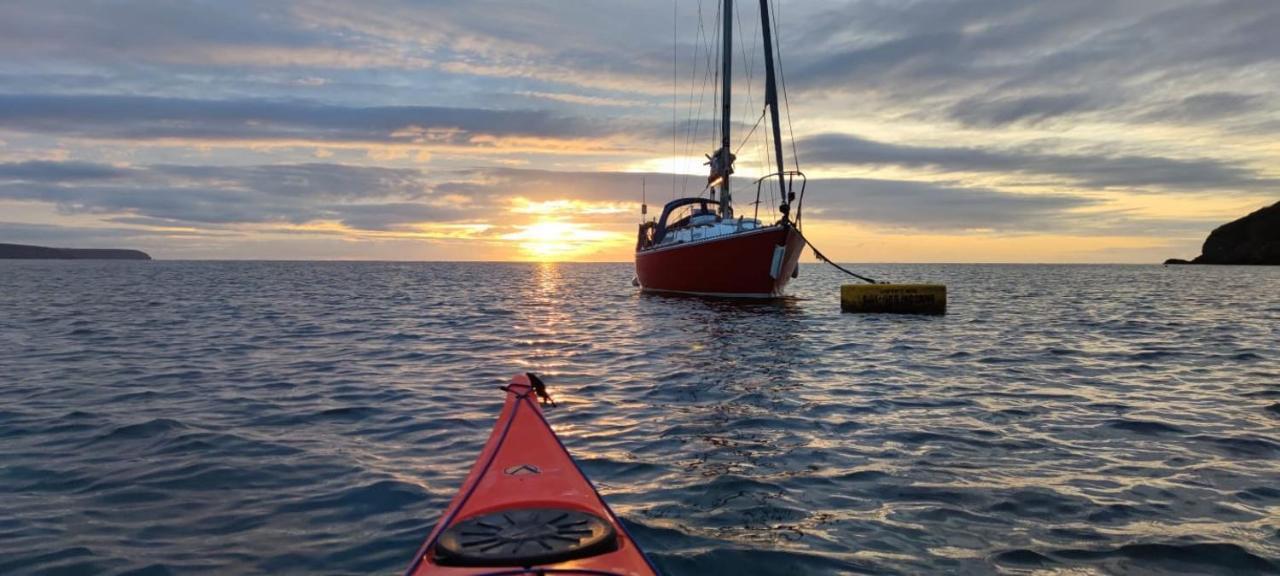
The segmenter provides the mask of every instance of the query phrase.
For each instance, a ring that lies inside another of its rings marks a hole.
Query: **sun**
[[[520,231],[502,236],[503,239],[515,243],[521,251],[528,259],[542,261],[571,260],[599,250],[607,245],[620,239],[621,235],[615,232],[591,229],[581,224],[569,221],[544,220],[529,225],[519,226]]]

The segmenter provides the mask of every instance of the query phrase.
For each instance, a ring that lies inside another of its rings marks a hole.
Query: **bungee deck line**
[[[490,433],[481,454],[460,489],[406,571],[406,576],[437,574],[467,574],[473,576],[513,576],[525,574],[546,574],[600,576],[635,576],[660,573],[554,431],[537,401],[540,396],[544,406],[552,402],[540,378],[531,373],[518,375],[502,388],[506,394],[501,416]],[[596,534],[604,536],[570,536],[579,542],[565,556],[543,543],[547,553],[520,553],[521,545],[497,558],[486,541],[519,543],[544,529],[519,523],[533,521],[529,514],[550,508],[555,518],[564,518],[560,511],[599,521]],[[512,525],[484,540],[475,540],[477,527],[483,531],[499,516]],[[607,541],[608,548],[592,550]]]

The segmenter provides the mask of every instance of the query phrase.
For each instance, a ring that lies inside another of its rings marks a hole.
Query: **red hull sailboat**
[[[679,293],[706,296],[768,298],[781,296],[788,281],[796,275],[799,257],[806,244],[795,225],[783,224],[762,227],[751,226],[751,221],[744,220],[742,230],[730,230],[714,235],[716,228],[729,228],[721,224],[690,227],[689,240],[666,243],[659,242],[636,252],[636,270],[639,283],[645,291]]]
[[[710,173],[704,196],[679,198],[667,203],[658,219],[640,224],[636,250],[636,281],[643,291],[726,297],[769,298],[782,296],[786,284],[797,274],[798,261],[806,242],[800,230],[800,208],[806,180],[801,172],[784,168],[769,7],[767,0],[760,0],[765,68],[765,104],[771,119],[774,172],[756,181],[756,212],[758,216],[762,188],[776,180],[781,203],[778,207],[779,218],[771,224],[765,224],[757,217],[735,217],[730,186],[736,157],[731,150],[730,130],[731,125],[733,30],[733,0],[723,0],[722,71],[720,149],[708,156]]]

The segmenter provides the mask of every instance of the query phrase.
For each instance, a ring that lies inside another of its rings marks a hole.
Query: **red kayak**
[[[526,575],[540,574],[597,575],[656,575],[657,571],[570,456],[544,417],[537,397],[550,401],[540,380],[533,374],[515,376],[505,388],[506,403],[481,453],[465,481],[407,571],[407,575]]]

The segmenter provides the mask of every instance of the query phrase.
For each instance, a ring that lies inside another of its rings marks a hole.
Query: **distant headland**
[[[124,249],[92,249],[60,248],[0,243],[0,259],[71,259],[86,260],[90,259],[101,260],[151,260],[150,256],[144,252],[138,250]]]
[[[1280,201],[1276,204],[1263,208],[1235,221],[1222,225],[1211,232],[1202,248],[1202,254],[1193,260],[1169,259],[1164,264],[1224,264],[1247,265],[1280,265]]]

